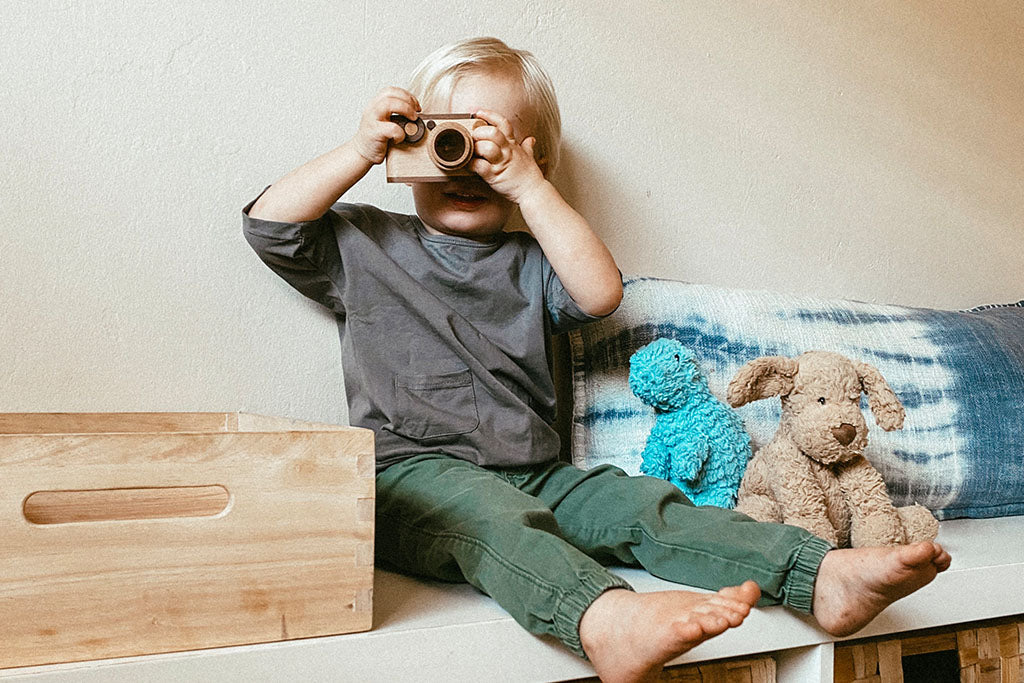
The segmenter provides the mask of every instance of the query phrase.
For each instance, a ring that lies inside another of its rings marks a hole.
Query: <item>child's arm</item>
[[[315,220],[325,214],[331,206],[375,165],[384,160],[390,142],[401,142],[405,136],[402,127],[390,120],[390,114],[397,113],[412,119],[416,118],[419,105],[413,94],[399,88],[389,87],[380,91],[367,107],[362,116],[358,131],[351,140],[295,169],[268,188],[250,210],[250,217],[266,220],[285,222],[299,222]]]
[[[491,111],[480,111],[475,114],[492,125],[474,129],[476,158],[470,164],[470,170],[480,175],[495,191],[519,205],[523,218],[541,247],[566,290],[582,311],[594,316],[606,315],[616,309],[622,297],[621,276],[610,252],[583,217],[575,211],[545,177],[533,156],[534,137],[517,144],[513,137],[513,129],[507,119]]]

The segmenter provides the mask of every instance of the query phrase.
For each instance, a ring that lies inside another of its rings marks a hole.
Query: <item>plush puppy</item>
[[[751,453],[750,440],[738,415],[712,394],[692,352],[675,339],[660,338],[634,353],[630,360],[629,387],[644,403],[654,408],[657,417],[642,454],[641,472],[673,482],[696,504],[730,508],[735,504],[737,490]]]
[[[902,428],[905,409],[876,367],[831,352],[810,351],[794,359],[778,356],[757,358],[740,369],[728,387],[727,399],[734,408],[766,397],[781,396],[782,418],[774,438],[753,456],[740,488],[736,509],[760,521],[783,522],[801,527],[840,547],[883,546],[935,539],[939,524],[927,509],[919,505],[894,508],[881,475],[862,454],[867,443],[867,426],[860,408],[860,393],[865,393],[878,425],[887,431]]]

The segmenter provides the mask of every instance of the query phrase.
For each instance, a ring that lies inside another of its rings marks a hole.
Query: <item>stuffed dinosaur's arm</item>
[[[645,447],[642,453],[642,459],[640,471],[645,474],[662,479],[667,479],[669,475],[669,465],[670,459],[669,452],[663,440],[657,437],[656,433],[652,432],[648,439]]]
[[[670,472],[673,479],[688,482],[695,482],[699,477],[710,455],[710,445],[707,437],[696,430],[690,430],[669,446],[670,458]]]

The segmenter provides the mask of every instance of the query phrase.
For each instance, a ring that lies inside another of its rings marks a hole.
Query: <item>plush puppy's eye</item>
[[[825,397],[819,397],[818,399],[818,403],[822,405],[826,405],[826,401]]]
[[[679,354],[675,354],[674,357],[675,361],[680,361],[680,359],[681,359]]]

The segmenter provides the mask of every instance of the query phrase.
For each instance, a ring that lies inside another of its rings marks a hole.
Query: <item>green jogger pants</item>
[[[809,613],[815,577],[823,556],[833,546],[801,529],[783,524],[759,523],[739,513],[714,507],[696,507],[673,485],[657,478],[627,475],[617,467],[603,466],[585,471],[563,462],[503,469],[486,468],[442,455],[421,455],[393,465],[377,475],[376,561],[404,572],[447,581],[466,581],[493,598],[531,633],[553,635],[582,657],[578,626],[584,612],[604,590],[630,586],[605,568],[610,563],[643,568],[662,579],[713,590],[752,579],[762,588],[762,604],[782,604]]]

